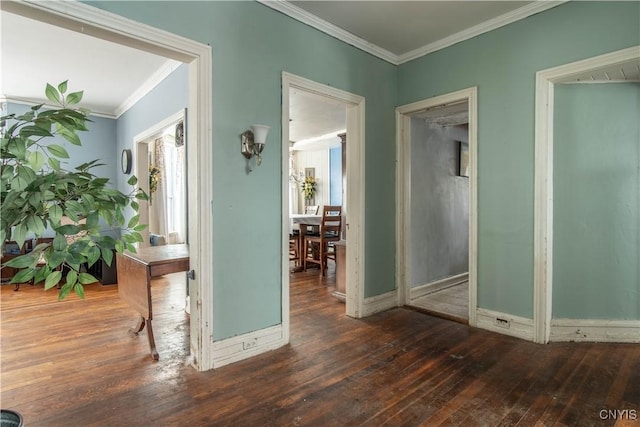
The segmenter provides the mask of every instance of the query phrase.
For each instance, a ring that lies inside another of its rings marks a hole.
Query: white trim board
[[[477,223],[478,219],[477,162],[477,86],[450,93],[405,105],[396,108],[396,262],[396,280],[398,292],[398,305],[406,305],[410,303],[411,291],[410,251],[411,197],[411,115],[432,107],[466,101],[468,106],[469,124],[468,128],[469,138],[470,168],[469,189],[469,326],[476,326],[477,288]]]
[[[551,326],[550,341],[567,342],[573,341],[578,342],[611,342],[634,343],[640,343],[640,320],[596,320],[574,319],[552,319]]]
[[[191,363],[201,372],[215,367],[212,355],[212,305],[212,241],[212,151],[212,54],[210,46],[125,18],[79,2],[42,2],[35,0],[26,0],[21,2],[2,1],[0,7],[4,10],[84,34],[156,54],[189,64],[189,96],[187,124],[187,134],[190,142],[187,146],[187,158],[190,166],[188,176],[189,187],[193,189],[190,193],[189,227],[190,265],[195,272],[195,279],[188,281],[191,301],[190,333]]]
[[[143,141],[149,139],[158,135],[167,128],[178,123],[182,120],[186,120],[186,109],[180,109],[179,111],[165,118],[158,122],[141,132],[134,136],[133,141],[138,142]]]
[[[504,14],[424,46],[402,54],[396,54],[367,41],[296,6],[285,0],[256,0],[261,4],[278,11],[300,22],[310,26],[324,33],[386,61],[394,65],[399,65],[480,35],[544,11],[562,4],[569,0],[553,1],[535,1],[513,11]]]
[[[365,298],[362,308],[360,317],[365,317],[397,307],[398,303],[397,292],[394,290],[383,294]]]
[[[0,96],[0,103],[6,102],[9,103],[23,105],[31,107],[38,105],[42,105],[46,109],[56,109],[60,106],[47,103],[33,99],[25,98],[21,98]],[[95,111],[90,111],[89,116],[111,119],[112,120],[116,120],[115,116],[111,114],[107,114]]]
[[[476,327],[494,332],[515,337],[529,341],[533,341],[533,320],[513,315],[480,308],[478,308],[476,313],[477,323]]]
[[[281,347],[287,344],[283,330],[283,325],[281,324],[256,331],[240,335],[230,338],[214,342],[212,347],[213,359],[213,363],[216,368],[255,356]]]
[[[410,288],[410,303],[416,299],[424,296],[468,281],[469,277],[469,272],[464,273],[452,276],[439,280],[416,286]]]
[[[535,148],[534,171],[534,334],[534,342],[545,343],[550,340],[552,309],[553,248],[553,176],[554,86],[575,76],[607,66],[619,64],[640,59],[640,45],[536,72],[535,111]]]

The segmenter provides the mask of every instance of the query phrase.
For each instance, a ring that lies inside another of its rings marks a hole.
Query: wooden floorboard
[[[184,274],[172,275],[153,281],[154,327],[160,361],[151,361],[146,336],[132,337],[126,331],[136,323],[137,315],[119,299],[116,286],[88,285],[84,301],[73,295],[59,303],[54,290],[44,292],[41,286],[24,286],[16,293],[7,285],[0,287],[0,406],[21,412],[28,426],[288,426],[292,425],[341,426],[416,425],[475,426],[585,426],[616,425],[616,419],[600,419],[601,410],[628,410],[626,414],[640,419],[640,345],[630,344],[559,343],[537,345],[399,307],[358,321],[344,316],[345,306],[331,296],[336,279],[331,268],[326,278],[320,278],[317,271],[293,273],[291,283],[291,343],[286,347],[212,371],[199,373],[185,363],[189,357],[188,316],[184,311]],[[640,425],[640,421],[618,420],[618,426]]]
[[[416,298],[411,301],[411,307],[423,312],[463,323],[468,324],[469,314],[468,302],[469,300],[469,281],[459,284]]]

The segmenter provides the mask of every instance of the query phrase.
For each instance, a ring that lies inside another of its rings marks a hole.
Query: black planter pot
[[[23,427],[23,419],[21,415],[17,412],[10,410],[0,409],[0,427]]]

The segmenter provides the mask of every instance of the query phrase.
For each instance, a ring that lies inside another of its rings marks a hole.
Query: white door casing
[[[190,325],[190,363],[201,372],[213,368],[212,349],[212,286],[213,271],[212,254],[212,132],[212,58],[211,47],[79,2],[41,2],[33,0],[26,0],[21,2],[7,1],[0,2],[2,10],[81,33],[166,57],[189,64],[189,86],[187,128],[189,143],[187,147],[187,159],[189,166],[187,181],[190,188],[195,189],[190,194],[190,205],[194,208],[189,210],[190,264],[195,273],[195,280],[190,280],[189,287],[191,312]]]
[[[396,156],[397,160],[396,173],[396,281],[398,289],[398,305],[402,306],[409,303],[411,281],[410,264],[411,254],[410,250],[411,198],[411,115],[432,107],[466,101],[468,105],[469,123],[469,153],[470,157],[469,192],[469,325],[477,327],[477,209],[478,205],[477,198],[477,87],[466,89],[400,106],[396,110]]]
[[[586,73],[608,67],[640,59],[640,45],[536,72],[535,111],[535,148],[534,171],[534,285],[533,338],[536,343],[549,343],[552,325],[552,290],[553,268],[553,180],[554,86]]]
[[[362,309],[364,302],[364,237],[365,151],[364,125],[365,121],[365,99],[360,96],[306,79],[283,71],[282,76],[282,223],[282,230],[289,229],[289,193],[288,166],[289,152],[289,98],[292,88],[339,101],[344,104],[347,110],[347,188],[346,221],[347,243],[346,266],[347,272],[346,295],[346,315],[357,318],[362,317]],[[283,231],[282,242],[282,316],[285,341],[289,342],[290,332],[288,235]]]

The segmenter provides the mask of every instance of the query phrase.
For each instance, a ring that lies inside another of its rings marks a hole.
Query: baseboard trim
[[[476,309],[477,323],[476,327],[498,333],[515,337],[529,341],[533,341],[533,320],[509,314],[480,308]]]
[[[398,306],[397,295],[397,290],[387,292],[387,293],[364,299],[364,303],[361,311],[362,317],[370,316],[370,315],[390,309]]]
[[[281,347],[287,344],[284,337],[283,328],[282,324],[267,328],[215,342],[212,344],[213,363],[213,367],[216,368],[255,356]]]
[[[460,284],[469,280],[469,272],[464,273],[449,277],[436,281],[417,286],[410,289],[410,302],[416,299],[429,294],[435,292]]]
[[[550,341],[565,342],[597,342],[640,343],[640,320],[570,319],[552,319],[551,324]]]

